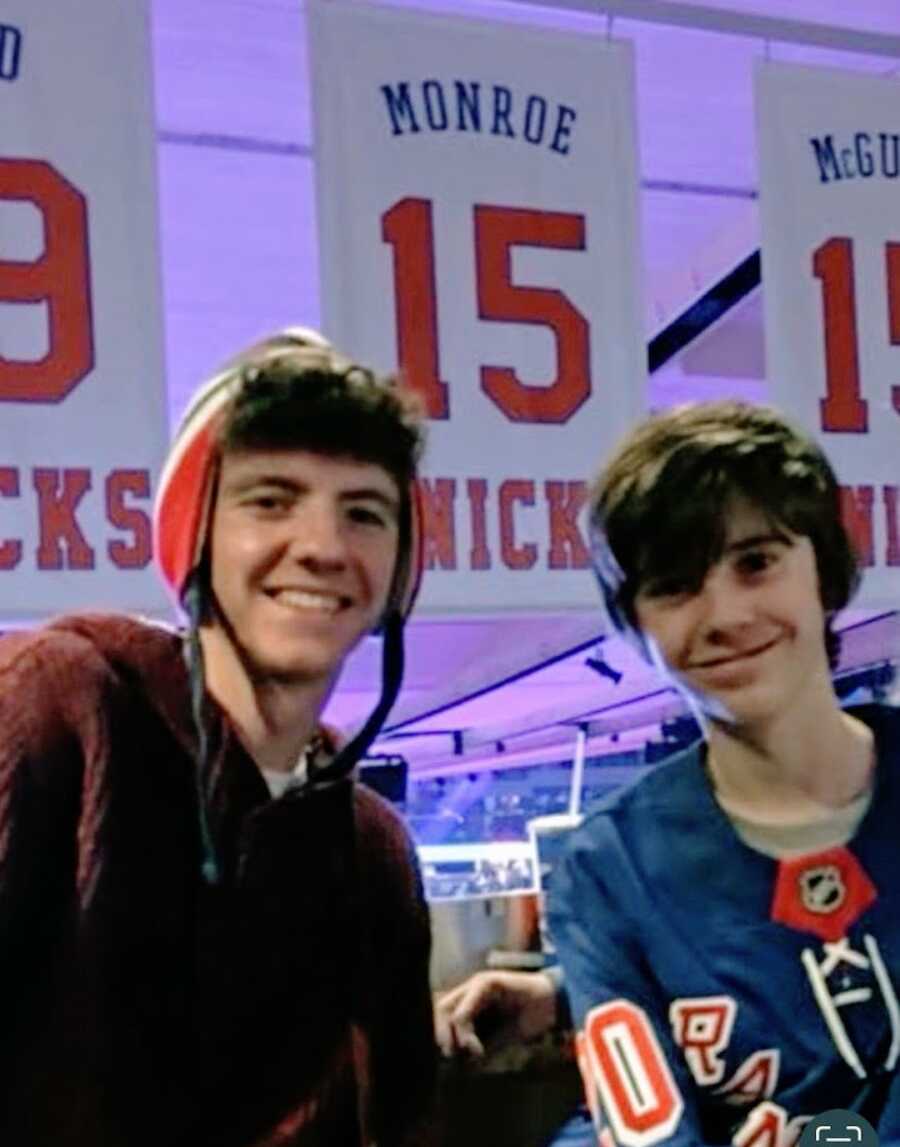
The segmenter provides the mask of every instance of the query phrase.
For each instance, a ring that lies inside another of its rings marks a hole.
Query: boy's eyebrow
[[[271,475],[263,473],[256,473],[227,478],[223,482],[223,489],[230,493],[242,493],[259,486],[277,487],[293,493],[303,487],[294,480],[280,475]]]
[[[226,479],[223,484],[224,490],[230,494],[241,494],[258,487],[268,487],[283,490],[289,493],[298,493],[308,488],[307,484],[285,476],[263,472]],[[362,486],[339,491],[339,496],[342,501],[368,500],[377,502],[395,515],[399,514],[399,498],[375,486]]]
[[[775,529],[766,533],[761,533],[742,538],[725,546],[725,553],[740,552],[774,542],[790,545],[792,541],[783,533]]]

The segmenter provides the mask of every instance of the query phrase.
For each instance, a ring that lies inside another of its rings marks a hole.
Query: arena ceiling
[[[635,44],[639,133],[646,330],[653,366],[648,401],[658,407],[693,398],[733,395],[766,398],[761,293],[752,269],[760,238],[751,72],[761,57],[892,74],[900,67],[900,5],[891,0],[769,0],[718,0],[707,4],[656,0],[571,1],[556,5],[432,2],[432,6],[543,21],[629,39]],[[240,344],[275,326],[320,321],[312,133],[305,22],[300,0],[152,0],[159,153],[160,205],[170,410],[175,419],[196,381]],[[644,737],[676,704],[652,672],[616,639],[603,641],[600,614],[419,619],[411,625],[406,689],[390,722],[395,735],[382,741],[383,748],[403,748],[416,769],[483,768],[502,747],[505,761],[524,763],[570,747],[577,725],[586,724],[598,750],[612,735]],[[897,617],[868,613],[848,616],[847,666],[875,665],[900,651]],[[351,721],[370,707],[378,674],[378,643],[371,642],[350,663],[331,711],[338,721]],[[585,664],[589,657],[616,671],[606,675]]]

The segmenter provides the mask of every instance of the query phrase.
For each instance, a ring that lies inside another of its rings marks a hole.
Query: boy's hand
[[[500,1046],[519,1040],[532,1039],[550,1030],[556,1021],[556,985],[551,977],[541,972],[480,971],[456,987],[436,997],[434,1012],[436,1038],[443,1055],[452,1057],[462,1054],[479,1058],[485,1055],[485,1042]]]

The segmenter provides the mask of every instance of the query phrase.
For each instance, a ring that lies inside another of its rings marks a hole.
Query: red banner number
[[[481,370],[482,388],[513,422],[565,423],[589,397],[591,389],[589,341],[589,326],[584,317],[559,290],[514,285],[511,279],[511,250],[515,245],[572,250],[585,250],[585,225],[584,216],[485,206],[475,206],[475,234],[479,315],[486,320],[546,325],[554,331],[557,349],[557,376],[548,387],[523,383],[509,367],[483,366]]]
[[[70,393],[93,367],[93,342],[86,203],[84,197],[51,166],[41,161],[0,159],[0,201],[23,201],[33,204],[43,217],[44,253],[34,262],[0,260],[0,304],[47,303],[50,347],[44,359],[33,362],[19,362],[0,357],[0,401],[57,403]]]
[[[447,387],[439,378],[436,294],[432,206],[429,200],[407,198],[398,202],[382,216],[382,238],[393,246],[398,360],[411,385],[415,386],[423,396],[428,417],[432,419],[449,418]]]
[[[868,429],[868,402],[861,396],[853,240],[845,237],[831,237],[813,252],[813,274],[821,283],[825,345],[826,397],[820,401],[821,427],[826,432],[865,433]],[[891,345],[900,345],[900,243],[888,242],[885,246],[886,290],[888,314],[888,334]],[[892,405],[900,414],[900,385],[892,388]]]
[[[474,208],[476,284],[479,317],[489,321],[534,324],[550,328],[556,339],[557,365],[554,379],[548,384],[524,383],[509,366],[481,366],[481,387],[508,419],[515,422],[562,423],[570,419],[591,394],[589,323],[561,291],[512,283],[511,252],[518,245],[563,250],[585,250],[585,218],[579,215],[479,205]],[[424,395],[428,416],[436,420],[449,418],[448,386],[440,380],[433,216],[433,203],[423,199],[402,199],[381,216],[382,238],[393,247],[398,359],[411,384]]]
[[[860,393],[853,254],[852,240],[845,238],[830,238],[813,253],[813,272],[822,285],[827,397],[819,402],[822,429],[831,432],[866,432],[868,427],[868,408]]]

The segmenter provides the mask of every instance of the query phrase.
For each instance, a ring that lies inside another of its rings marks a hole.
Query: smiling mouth
[[[299,612],[312,612],[327,616],[334,616],[351,604],[351,599],[345,595],[298,589],[284,588],[265,590],[266,596],[281,605]]]
[[[695,663],[688,666],[689,670],[711,670],[729,667],[733,665],[740,665],[768,651],[780,642],[780,638],[776,638],[760,646],[747,651],[724,658]]]

